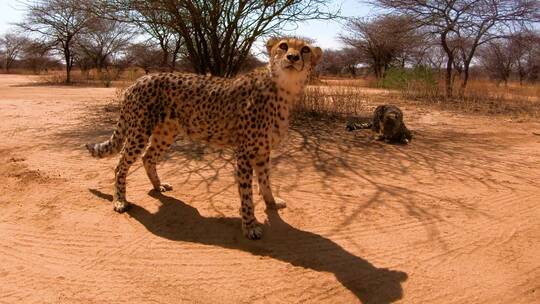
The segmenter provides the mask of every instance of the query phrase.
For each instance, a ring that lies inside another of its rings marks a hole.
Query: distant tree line
[[[18,65],[37,72],[59,66],[65,67],[67,83],[71,81],[71,71],[75,66],[84,73],[95,69],[99,75],[111,67],[121,70],[131,66],[139,67],[146,72],[183,70],[228,77],[262,64],[252,52],[254,43],[258,39],[279,33],[288,25],[307,20],[338,18],[339,10],[328,6],[328,1],[314,0],[267,1],[263,0],[188,1],[184,0],[98,0],[83,2],[76,0],[34,0],[23,2],[26,12],[25,21],[17,24],[15,30],[0,37],[0,67],[7,71]],[[453,95],[455,84],[459,78],[459,94],[465,89],[472,69],[503,83],[515,76],[521,82],[538,80],[540,76],[540,34],[533,25],[540,20],[540,1],[533,0],[372,0],[372,4],[385,9],[385,14],[368,18],[350,18],[343,33],[339,37],[346,47],[339,50],[326,50],[324,58],[318,69],[323,74],[356,76],[367,69],[378,78],[384,78],[390,68],[426,67],[441,74],[444,79],[447,97]]]
[[[368,66],[377,78],[383,78],[390,67],[404,67],[425,66],[443,72],[447,96],[452,96],[455,79],[460,78],[459,93],[462,94],[467,85],[472,67],[477,70],[482,67],[484,73],[498,81],[507,82],[511,75],[517,75],[520,81],[537,81],[540,62],[539,32],[534,29],[534,24],[540,21],[540,2],[535,0],[372,0],[372,4],[385,9],[385,14],[371,18],[354,18],[350,19],[345,32],[340,36],[347,48],[340,51],[335,51],[325,59],[333,61],[322,66],[324,72],[335,72],[335,64],[348,54],[355,53],[356,65]],[[346,71],[346,64],[341,64],[340,72]]]
[[[77,66],[83,73],[95,68],[99,74],[111,67],[137,66],[148,72],[155,70],[171,70],[183,69],[198,73],[230,77],[261,62],[251,53],[254,42],[259,38],[277,34],[286,26],[301,21],[316,19],[331,19],[337,16],[338,10],[328,7],[327,2],[322,0],[292,0],[282,1],[248,0],[202,1],[167,0],[96,0],[87,2],[75,0],[34,0],[22,2],[26,12],[24,22],[16,24],[17,33],[4,34],[0,42],[2,66],[8,72],[15,63],[22,64],[31,53],[29,49],[45,61],[35,66],[36,71],[46,68],[60,59],[66,73],[66,82],[71,82],[71,70]]]

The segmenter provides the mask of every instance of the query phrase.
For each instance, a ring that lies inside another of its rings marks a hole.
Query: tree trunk
[[[446,94],[445,94],[447,98],[451,98],[452,97],[453,85],[452,72],[454,61],[454,55],[453,50],[450,49],[447,44],[446,37],[447,33],[443,33],[441,36],[441,44],[444,50],[447,55],[447,61],[445,79],[445,88]]]
[[[170,67],[169,62],[169,51],[165,48],[163,48],[162,51],[163,52],[162,61],[160,65],[161,65],[162,69],[165,69],[166,67]]]
[[[8,54],[4,55],[6,56],[5,65],[5,69],[6,73],[9,73],[10,71],[11,66],[13,61],[8,57]]]
[[[66,65],[66,83],[69,84],[71,83],[71,78],[72,60],[71,51],[69,46],[70,40],[67,40],[64,46],[64,57]]]
[[[66,64],[66,83],[69,84],[71,83],[71,66],[68,62],[68,64]]]
[[[446,97],[450,98],[452,97],[453,85],[453,78],[452,74],[453,62],[453,55],[448,58],[446,69],[445,78],[445,85]]]
[[[467,57],[466,58],[464,53],[463,72],[463,77],[460,89],[460,96],[463,96],[465,92],[466,87],[468,83],[470,67],[470,65],[474,56],[477,46],[473,46],[470,51]]]
[[[463,76],[462,83],[461,83],[459,95],[462,96],[464,95],[466,87],[468,83],[469,75],[469,64],[466,63],[463,70]]]
[[[170,67],[170,71],[173,72],[175,71],[176,67],[176,61],[177,61],[181,46],[182,45],[181,42],[180,38],[177,38],[175,45],[175,48],[172,53],[172,57]]]

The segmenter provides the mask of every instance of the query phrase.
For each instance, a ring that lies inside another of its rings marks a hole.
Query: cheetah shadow
[[[376,267],[366,260],[349,253],[337,244],[330,240],[317,234],[297,229],[291,226],[281,219],[277,211],[273,210],[266,210],[268,219],[263,228],[265,233],[262,239],[257,241],[250,241],[244,238],[240,231],[241,224],[239,218],[219,217],[204,217],[194,208],[175,198],[151,191],[149,194],[160,201],[161,205],[156,213],[152,213],[133,203],[127,213],[142,224],[153,234],[170,240],[192,242],[249,252],[255,255],[273,258],[293,265],[318,271],[333,273],[339,282],[358,297],[362,303],[390,303],[401,299],[404,294],[400,283],[407,279],[407,273]],[[93,189],[89,189],[94,195],[112,201],[112,196]]]

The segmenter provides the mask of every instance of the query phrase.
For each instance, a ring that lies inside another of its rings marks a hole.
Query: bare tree
[[[373,0],[374,3],[382,7],[411,17],[433,33],[438,36],[441,45],[447,56],[446,69],[446,96],[452,96],[453,87],[452,72],[458,51],[463,61],[463,78],[461,86],[461,93],[465,89],[469,75],[469,68],[473,58],[479,46],[504,35],[504,29],[510,26],[520,26],[539,19],[539,2],[534,0],[419,0]]]
[[[260,68],[266,66],[266,62],[262,61],[253,54],[250,53],[244,62],[243,62],[239,72],[243,73],[244,72],[249,72],[257,68]]]
[[[410,51],[420,44],[424,36],[416,30],[418,26],[409,18],[400,16],[388,15],[371,20],[369,19],[354,19],[349,22],[348,29],[348,34],[341,36],[342,41],[348,45],[357,49],[363,62],[369,65],[378,79],[384,77],[385,71],[393,64],[397,62],[401,65],[404,65]]]
[[[62,54],[64,59],[66,72],[66,83],[71,83],[71,72],[74,61],[73,47],[78,36],[94,21],[88,13],[80,9],[81,3],[76,0],[37,0],[25,2],[26,10],[25,22],[17,24],[22,29],[36,33],[42,36],[42,39],[55,48]]]
[[[88,26],[87,30],[77,39],[77,44],[82,61],[86,60],[91,62],[93,66],[97,69],[98,75],[101,75],[102,70],[106,68],[113,55],[123,50],[125,50],[135,35],[132,29],[127,24],[112,20],[104,19],[94,18],[94,22]]]
[[[2,49],[4,66],[6,72],[9,73],[10,69],[15,61],[18,59],[25,47],[29,43],[29,39],[21,35],[9,33],[3,35],[0,39],[0,48]]]
[[[160,65],[162,67],[168,67],[169,70],[173,71],[176,69],[176,65],[182,46],[182,38],[171,26],[166,14],[164,14],[160,11],[139,9],[133,12],[136,16],[133,21],[142,29],[145,34],[149,35],[154,42],[158,45],[161,50],[162,57]]]
[[[162,50],[155,45],[148,43],[138,43],[136,44],[131,44],[127,50],[126,59],[130,64],[140,68],[144,70],[146,74],[150,73],[154,69],[158,69],[161,65],[163,56],[162,55]]]
[[[441,73],[445,62],[445,52],[439,44],[434,41],[426,43],[423,57],[422,61],[425,65],[434,69],[438,72],[439,77],[441,77]]]
[[[480,61],[490,77],[500,82],[501,81],[507,85],[517,58],[512,46],[510,39],[496,39],[498,40],[493,40],[484,45],[484,47],[479,50]]]
[[[199,1],[175,0],[156,0],[152,1],[138,0],[101,0],[93,10],[101,8],[105,12],[113,8],[124,12],[124,19],[133,22],[149,22],[149,19],[140,17],[148,12],[158,12],[162,15],[159,24],[172,28],[185,45],[186,56],[195,71],[202,74],[208,73],[221,76],[231,76],[236,74],[250,54],[251,47],[257,38],[276,33],[286,26],[297,22],[315,19],[327,19],[336,17],[336,12],[331,12],[325,0],[291,0],[283,1],[249,0]]]
[[[528,31],[523,31],[513,35],[509,38],[515,58],[515,67],[521,86],[525,79],[534,80],[537,78],[540,70],[540,32]]]
[[[330,75],[340,75],[346,73],[353,77],[357,76],[357,67],[360,62],[360,56],[356,48],[345,48],[338,50],[333,50],[329,49],[324,51],[324,56],[321,62],[318,66],[317,69],[320,73]]]
[[[55,59],[50,56],[51,46],[41,41],[37,40],[31,40],[25,46],[22,52],[21,58],[25,67],[31,69],[35,74],[39,74],[43,70],[47,69],[54,66],[59,66],[59,62]]]

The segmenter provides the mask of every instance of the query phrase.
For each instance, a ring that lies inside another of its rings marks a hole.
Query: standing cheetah
[[[262,229],[255,218],[252,191],[253,171],[257,176],[260,190],[267,208],[284,208],[286,203],[273,196],[270,185],[270,150],[278,145],[288,130],[290,109],[302,95],[310,73],[322,57],[322,50],[299,39],[282,39],[272,38],[266,44],[270,58],[268,68],[252,72],[234,79],[228,79],[202,75],[163,73],[142,77],[126,90],[119,119],[110,139],[102,143],[85,145],[92,155],[99,158],[120,152],[121,156],[115,171],[115,180],[113,204],[115,212],[123,212],[130,206],[125,197],[126,179],[129,168],[141,154],[146,173],[156,191],[168,191],[173,187],[160,181],[156,169],[157,163],[173,142],[178,134],[216,146],[234,148],[236,161],[236,177],[241,201],[242,231],[248,239],[259,239],[262,235]]]

